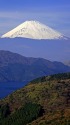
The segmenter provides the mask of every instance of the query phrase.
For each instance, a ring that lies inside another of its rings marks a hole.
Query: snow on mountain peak
[[[20,37],[24,38],[37,39],[63,39],[64,36],[60,33],[45,25],[37,21],[25,21],[25,22],[21,24],[12,30],[7,33],[1,36],[3,37],[0,38],[6,38],[4,37],[11,38]]]

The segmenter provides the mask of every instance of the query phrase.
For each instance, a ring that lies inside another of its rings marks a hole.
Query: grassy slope
[[[70,123],[70,73],[66,74],[56,75],[45,77],[40,78],[33,81],[23,88],[14,92],[14,93],[10,95],[6,98],[0,101],[0,105],[1,103],[2,105],[6,103],[8,103],[11,111],[11,113],[15,112],[15,111],[23,106],[27,103],[30,102],[40,104],[42,107],[43,105],[44,112],[43,116],[38,118],[34,121],[29,124],[30,125],[55,125],[53,124],[58,125],[69,125]]]

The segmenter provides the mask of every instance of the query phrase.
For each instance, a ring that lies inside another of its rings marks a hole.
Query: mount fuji
[[[37,39],[66,39],[66,37],[60,33],[45,25],[37,21],[25,21],[25,22],[21,24],[12,30],[7,33],[1,36],[3,37],[0,38],[13,38],[20,37],[24,38]]]

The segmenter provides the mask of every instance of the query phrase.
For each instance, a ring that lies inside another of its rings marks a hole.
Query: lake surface
[[[9,82],[7,83],[0,83],[0,99],[4,98],[5,97],[10,94],[16,90],[17,90],[25,86],[28,82],[16,83],[18,82],[10,82],[12,83]]]

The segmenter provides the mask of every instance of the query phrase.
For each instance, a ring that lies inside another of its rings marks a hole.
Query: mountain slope
[[[70,73],[65,73],[67,74],[60,74],[44,77],[39,78],[30,82],[28,85],[21,89],[16,91],[12,94],[10,95],[6,98],[2,100],[0,100],[0,116],[1,120],[0,121],[0,125],[21,125],[25,124],[30,125],[65,125],[70,124],[70,89]],[[4,115],[1,111],[5,112],[5,114]],[[28,123],[30,124],[27,124]]]
[[[22,56],[18,54],[7,51],[0,51],[0,82],[14,82],[12,81],[17,82],[15,81],[20,82],[29,81],[31,80],[39,77],[53,74],[65,72],[69,72],[70,71],[70,67],[67,66],[62,63],[58,62],[52,62],[48,60],[40,58],[31,58]]]
[[[23,23],[15,28],[9,32],[3,35],[2,36],[1,38],[7,37],[10,38],[21,37],[25,38],[38,39],[64,39],[64,36],[60,33],[45,25],[40,23],[41,22],[35,21],[27,21]]]

